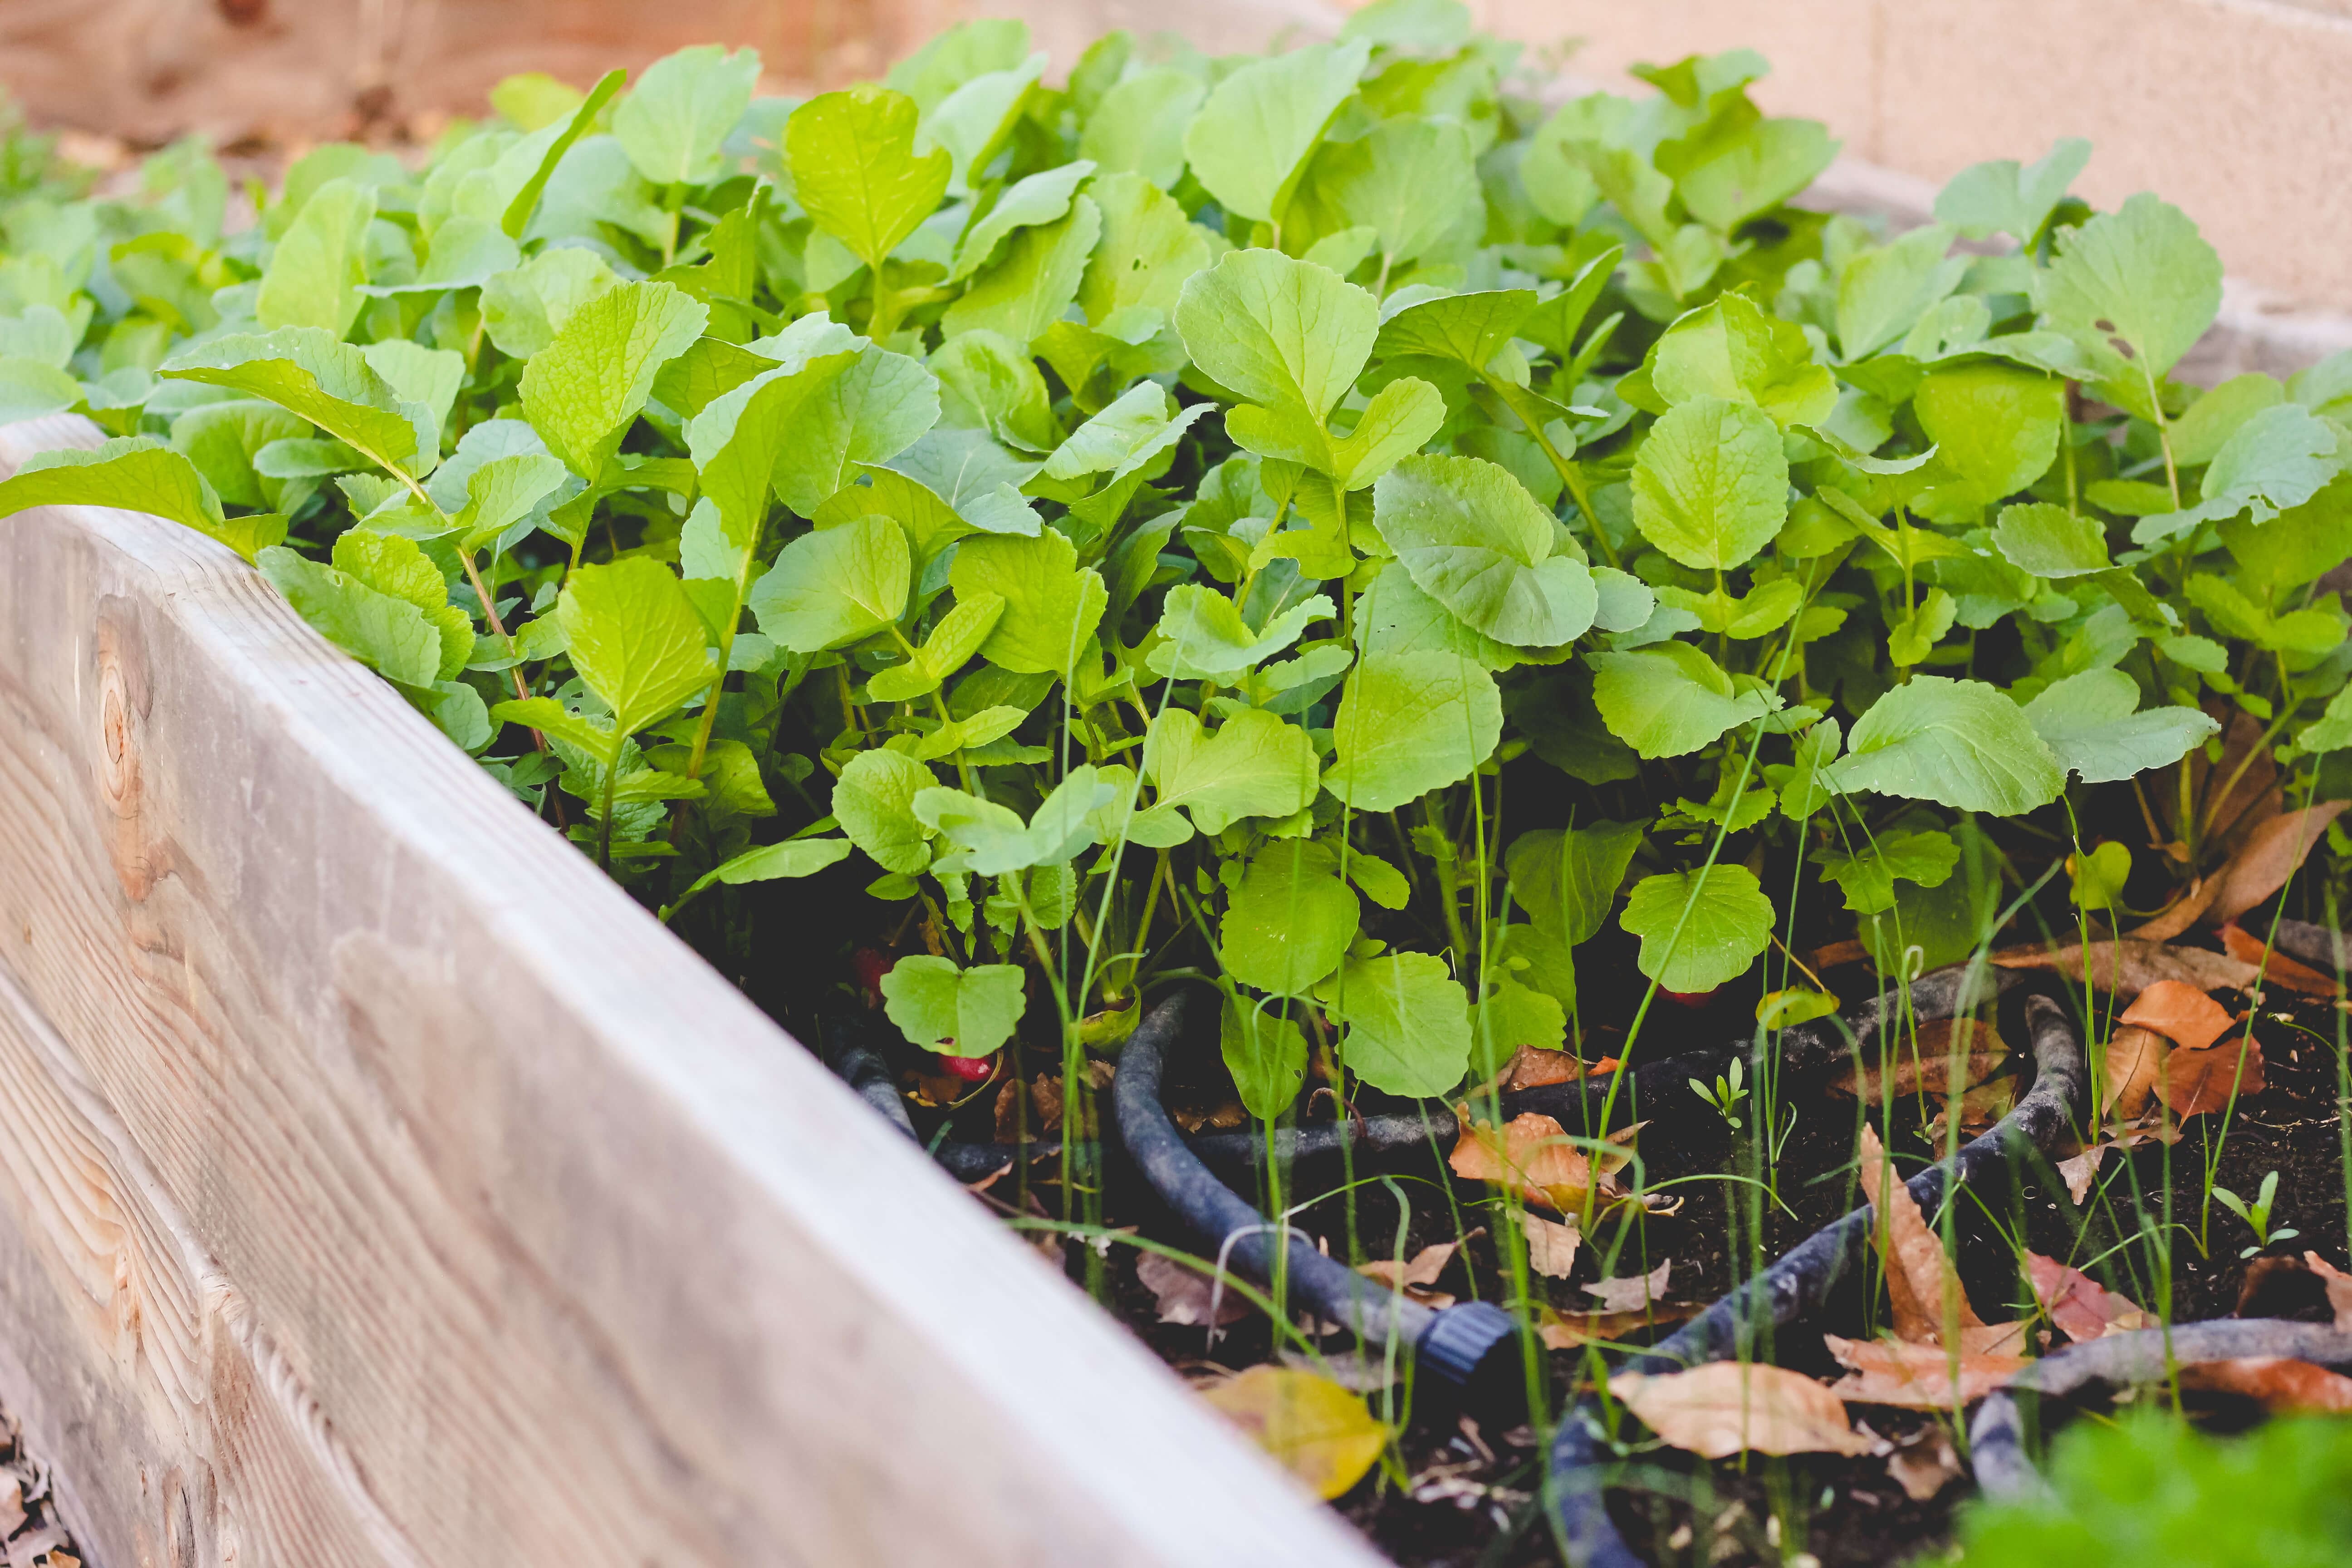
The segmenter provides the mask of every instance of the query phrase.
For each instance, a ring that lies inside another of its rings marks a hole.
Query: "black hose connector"
[[[1526,1365],[1519,1326],[1512,1315],[1490,1301],[1471,1301],[1439,1310],[1413,1348],[1417,1368],[1423,1380],[1434,1379],[1456,1405],[1474,1415],[1524,1418],[1527,1399]]]

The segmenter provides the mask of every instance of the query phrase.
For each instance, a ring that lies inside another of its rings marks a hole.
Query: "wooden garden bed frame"
[[[96,1568],[605,1568],[1254,1564],[1360,1568],[1378,1559],[726,983],[368,672],[309,630],[250,568],[194,532],[132,512],[55,507],[0,521],[0,1396],[56,1468],[66,1517]],[[58,416],[0,429],[0,473],[43,447],[97,443],[87,422]]]

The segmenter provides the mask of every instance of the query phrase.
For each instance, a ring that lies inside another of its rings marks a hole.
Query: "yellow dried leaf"
[[[1203,1397],[1294,1476],[1326,1500],[1336,1500],[1353,1487],[1377,1460],[1390,1436],[1360,1397],[1326,1377],[1290,1368],[1259,1364],[1203,1391]]]

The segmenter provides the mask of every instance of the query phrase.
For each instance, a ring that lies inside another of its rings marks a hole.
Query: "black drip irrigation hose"
[[[1217,1178],[1179,1132],[1160,1099],[1164,1050],[1181,1026],[1185,995],[1180,991],[1150,1010],[1123,1049],[1111,1090],[1119,1135],[1129,1153],[1161,1198],[1206,1242],[1215,1246],[1220,1261],[1262,1282],[1271,1279],[1279,1246],[1292,1296],[1320,1318],[1353,1331],[1366,1345],[1409,1351],[1424,1382],[1476,1414],[1524,1405],[1524,1373],[1517,1320],[1491,1302],[1468,1302],[1434,1310],[1412,1301],[1320,1252],[1295,1230],[1276,1225]]]
[[[1986,1396],[1970,1427],[1970,1450],[1977,1483],[1989,1499],[2024,1499],[2042,1493],[2047,1487],[2024,1451],[2018,1394],[2062,1399],[2096,1383],[2117,1387],[2166,1382],[2175,1366],[2243,1357],[2282,1357],[2336,1368],[2352,1366],[2352,1333],[2328,1325],[2281,1320],[2224,1320],[2118,1333],[2065,1348],[2030,1364],[2006,1386]]]
[[[1993,977],[2003,993],[2021,992],[2023,1018],[2036,1063],[2035,1082],[2011,1110],[1990,1130],[1905,1184],[1925,1215],[1937,1215],[1949,1182],[1988,1190],[2016,1156],[2046,1151],[2069,1126],[2086,1095],[2088,1077],[2082,1037],[2063,1008],[2049,994],[2050,978],[2033,971],[1996,971]],[[1822,1308],[1834,1285],[1863,1264],[1874,1226],[1874,1208],[1867,1204],[1831,1224],[1668,1338],[1623,1362],[1622,1370],[1663,1373],[1728,1358],[1753,1345],[1764,1325],[1781,1328]],[[1578,1568],[1642,1568],[1607,1515],[1599,1469],[1610,1458],[1598,1415],[1584,1400],[1570,1405],[1556,1432],[1551,1453],[1549,1500],[1569,1562]],[[1915,1012],[1923,1018],[1948,1017],[1961,1010],[1969,970],[1962,968],[1924,975],[1912,988]]]
[[[1751,1053],[1752,1041],[1741,1039],[1697,1048],[1622,1071],[1508,1092],[1500,1098],[1504,1120],[1529,1111],[1551,1116],[1571,1133],[1591,1135],[1636,1121],[1643,1106],[1676,1105],[1688,1096],[1688,1079],[1712,1079]],[[1328,1161],[1349,1149],[1360,1158],[1428,1148],[1448,1152],[1458,1136],[1458,1122],[1442,1110],[1418,1110],[1275,1131],[1271,1155],[1278,1165]],[[1783,1070],[1804,1076],[1842,1068],[1896,1015],[1892,989],[1849,1007],[1841,1014],[1782,1030],[1775,1057]],[[834,1071],[909,1137],[919,1137],[883,1055],[866,1040],[866,1021],[852,1016],[828,1028],[825,1058]],[[999,1173],[1018,1160],[1056,1158],[1061,1142],[1049,1136],[1021,1144],[943,1139],[929,1146],[934,1160],[957,1180],[971,1184]],[[1234,1180],[1257,1180],[1268,1156],[1268,1141],[1259,1130],[1187,1134],[1186,1143],[1205,1163]],[[1948,1017],[1958,1011],[1964,970],[1958,966],[1924,974],[1912,986],[1912,1010],[1920,1017]],[[2003,991],[2023,983],[2021,971],[1979,972],[1978,985]],[[1092,1168],[1101,1151],[1090,1142],[1073,1151],[1082,1168]]]

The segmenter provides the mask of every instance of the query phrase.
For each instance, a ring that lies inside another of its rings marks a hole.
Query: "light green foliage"
[[[939,148],[919,155],[915,149],[918,106],[902,94],[866,85],[819,96],[795,110],[785,130],[784,151],[799,199],[819,228],[841,241],[855,257],[870,267],[880,264],[931,213],[945,192],[953,159]]]
[[[1649,876],[1635,884],[1620,920],[1625,930],[1642,939],[1637,963],[1642,973],[1668,990],[1685,994],[1705,993],[1744,973],[1765,948],[1774,920],[1773,908],[1752,872],[1741,866],[1718,864],[1702,869]]]
[[[1590,628],[1599,602],[1591,574],[1580,561],[1553,554],[1553,520],[1507,469],[1480,458],[1407,458],[1375,486],[1375,525],[1418,585],[1471,627],[1498,641],[1526,647],[1566,645]]]
[[[1276,995],[1297,995],[1337,969],[1356,931],[1361,904],[1339,873],[1338,858],[1324,846],[1305,840],[1270,842],[1252,861],[1230,900],[1218,935],[1219,954],[1226,973],[1234,980]]]
[[[219,539],[730,973],[775,950],[767,879],[828,873],[825,940],[898,953],[890,1014],[919,1046],[1100,1048],[1174,971],[1222,991],[1221,1049],[1251,1110],[1279,1118],[1298,1101],[1310,1043],[1381,1090],[1444,1094],[1494,1054],[1621,1025],[1576,967],[1616,910],[1664,984],[1701,992],[1745,972],[1776,929],[1796,952],[1858,939],[1884,973],[1970,952],[2014,887],[2049,888],[2004,940],[2221,872],[2237,837],[2208,806],[2179,821],[2178,769],[2252,724],[2284,799],[2326,803],[2352,749],[2352,617],[2316,582],[2352,552],[2352,356],[2200,392],[2173,380],[2218,306],[2220,265],[2184,214],[2144,195],[2106,215],[2067,195],[2088,148],[1965,171],[1926,225],[1883,243],[1857,220],[1783,207],[1834,150],[1821,126],[1763,115],[1748,51],[1642,68],[1654,94],[1549,99],[1537,60],[1478,36],[1454,0],[1379,0],[1332,43],[1219,61],[1119,34],[1060,77],[1017,21],[956,26],[870,84],[794,102],[758,98],[751,51],[697,47],[583,93],[541,77],[500,85],[495,121],[455,128],[414,166],[352,143],[313,149],[257,205],[191,142],[94,198],[0,161],[0,413],[86,412],[114,441],[37,458],[0,485],[0,515],[73,502],[143,510]],[[1821,1004],[1774,961],[1780,1023]],[[2169,843],[2139,856],[2138,795]],[[795,1028],[831,1001],[782,997]],[[2304,875],[2341,878],[2333,846]]]
[[[2064,773],[2016,703],[1986,683],[1918,676],[1879,699],[1853,727],[1846,757],[1827,768],[1826,778],[1839,791],[1867,789],[1901,797],[1929,800],[1960,810],[2015,815],[2053,800],[2064,784]]]
[[[1441,959],[1427,953],[1402,952],[1370,958],[1349,957],[1334,976],[1316,987],[1316,999],[1345,1026],[1339,1056],[1347,1069],[1372,1086],[1392,1093],[1421,1098],[1443,1096],[1459,1083],[1468,1065],[1471,1041],[1468,997]]]
[[[530,360],[520,386],[522,411],[553,453],[582,479],[595,484],[650,393],[656,374],[699,335],[709,317],[706,307],[668,284],[648,281],[618,286],[589,300],[572,312],[547,349]]]
[[[887,1016],[911,1043],[948,1055],[985,1058],[1002,1047],[1011,1037],[1024,1008],[1022,970],[1012,964],[986,964],[962,970],[947,959],[924,954],[900,959],[880,982]]]

